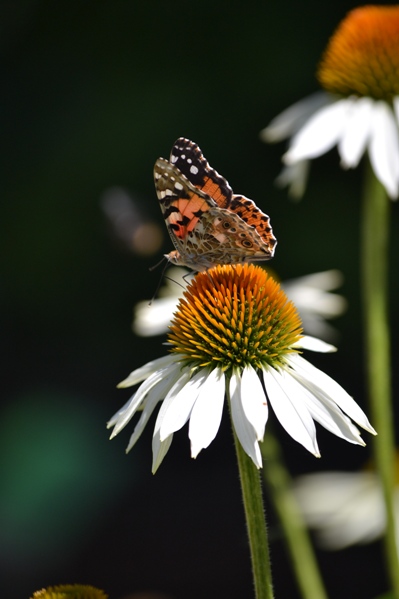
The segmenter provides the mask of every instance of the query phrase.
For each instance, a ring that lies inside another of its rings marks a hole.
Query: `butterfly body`
[[[167,258],[174,264],[187,266],[195,271],[202,271],[219,264],[229,264],[242,262],[270,260],[273,256],[276,243],[270,224],[269,217],[257,208],[253,201],[240,195],[235,195],[227,181],[213,169],[209,165],[198,146],[186,138],[179,138],[173,146],[169,161],[162,158],[157,159],[154,169],[154,179],[158,197],[168,230],[176,249],[168,254]]]

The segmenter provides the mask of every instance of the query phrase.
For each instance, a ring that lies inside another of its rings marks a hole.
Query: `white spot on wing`
[[[197,174],[198,172],[198,167],[197,167],[194,165],[193,164],[190,168],[190,172],[193,174]]]
[[[177,182],[175,184],[175,189],[179,190],[179,191],[183,190],[183,185],[181,183]]]

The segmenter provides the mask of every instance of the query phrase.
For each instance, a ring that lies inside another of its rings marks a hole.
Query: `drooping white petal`
[[[131,372],[128,377],[121,382],[116,386],[119,388],[125,388],[134,385],[148,377],[148,375],[164,368],[168,366],[172,363],[178,361],[180,355],[176,354],[169,354],[160,358],[149,362],[143,366]]]
[[[128,413],[130,416],[129,420],[134,414],[137,410],[139,406],[135,401],[136,395],[136,391],[129,399],[109,420],[106,425],[107,428],[110,428],[116,424],[123,415]]]
[[[257,440],[261,441],[263,440],[265,428],[268,417],[268,405],[262,385],[258,375],[252,366],[246,366],[242,372],[241,381],[241,399],[242,405],[246,419],[252,424],[256,432]]]
[[[297,373],[303,377],[304,381],[307,381],[308,387],[317,396],[317,386],[334,402],[355,422],[360,426],[372,434],[377,434],[369,422],[365,414],[353,399],[339,384],[326,374],[298,355],[293,354],[289,357],[289,361]]]
[[[262,468],[262,459],[255,428],[248,420],[244,411],[242,400],[242,381],[240,373],[233,371],[230,381],[230,393],[231,415],[235,431],[239,441],[244,450],[258,468]]]
[[[296,394],[296,389],[292,383],[292,377],[284,370],[278,371],[271,367],[263,368],[265,388],[274,412],[281,424],[292,438],[301,444],[309,451],[317,457],[321,457],[317,443],[315,426],[312,418],[304,402],[297,400]]]
[[[304,335],[303,337],[296,342],[292,344],[292,347],[295,347],[317,352],[324,353],[331,353],[337,351],[336,347],[332,345],[317,338],[308,335]]]
[[[310,385],[304,384],[303,378],[294,371],[290,373],[293,379],[293,390],[296,387],[295,397],[306,405],[313,419],[335,435],[344,439],[351,443],[358,444],[363,446],[366,444],[361,437],[358,430],[351,421],[330,398],[319,389],[316,395]]]
[[[399,134],[398,127],[393,114],[389,106],[384,101],[374,103],[371,135],[369,146],[369,154],[371,163],[376,176],[384,186],[391,199],[397,199],[399,191]]]
[[[368,97],[360,98],[348,98],[350,108],[345,129],[338,145],[338,150],[341,157],[341,165],[345,168],[355,168],[358,164],[365,151],[372,127],[372,114],[374,101]]]
[[[324,472],[301,476],[296,479],[294,489],[301,511],[310,527],[316,528],[318,540],[324,547],[336,550],[358,543],[370,542],[382,535],[385,527],[385,512],[381,489],[377,476],[371,472]]]
[[[339,140],[345,127],[348,113],[348,100],[339,100],[328,106],[321,109],[313,115],[298,133],[292,138],[290,146],[287,152],[283,157],[283,161],[287,164],[292,164],[300,160],[315,158],[329,151]]]
[[[137,423],[128,445],[126,452],[129,452],[135,444],[142,433],[158,402],[165,397],[169,390],[174,385],[176,381],[181,375],[180,370],[176,369],[163,376],[163,377],[156,386],[152,387],[147,396],[144,405],[139,421]],[[163,407],[163,403],[161,404],[161,411]]]
[[[168,395],[168,401],[162,403],[160,410],[158,414],[154,429],[152,444],[153,459],[152,464],[152,472],[155,473],[163,460],[173,440],[173,433],[161,440],[160,433],[163,422],[167,413],[177,396],[173,392]],[[188,369],[183,369],[179,379],[174,381],[174,386],[169,389],[178,392],[178,391],[187,380],[189,373]]]
[[[110,438],[114,438],[126,425],[131,419],[137,410],[146,399],[147,396],[153,388],[158,401],[164,397],[163,393],[167,394],[170,377],[174,372],[178,373],[179,367],[175,365],[168,368],[164,368],[152,373],[140,386],[131,398],[110,420],[107,424],[107,428],[115,426]]]
[[[297,102],[285,110],[272,120],[269,125],[260,132],[260,138],[266,142],[276,142],[284,139],[297,132],[313,113],[323,106],[331,102],[330,96],[324,92],[317,92]]]
[[[164,417],[160,427],[160,438],[162,441],[171,434],[182,428],[189,418],[191,413],[192,408],[199,394],[201,387],[204,383],[209,371],[201,370],[189,378],[191,372],[187,371],[188,377],[186,380],[180,379],[183,383],[182,389],[177,389],[173,400],[165,411]]]
[[[145,405],[137,422],[126,449],[126,453],[129,453],[136,443],[140,437],[146,426],[160,399],[157,393],[150,393],[146,401]]]
[[[210,372],[201,386],[199,394],[191,412],[189,427],[189,436],[191,443],[191,456],[195,459],[201,450],[208,447],[215,437],[219,428],[222,416],[224,402],[225,388],[225,377],[223,372],[218,367]]]
[[[159,430],[154,432],[152,443],[152,451],[153,455],[152,466],[152,472],[154,475],[157,470],[162,462],[169,449],[173,439],[173,433],[163,441],[160,441]]]

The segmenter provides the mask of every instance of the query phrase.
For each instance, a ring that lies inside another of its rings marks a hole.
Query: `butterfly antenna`
[[[156,269],[166,258],[165,254],[162,259],[157,263],[154,265],[150,267],[149,266],[149,271],[152,271]],[[163,271],[162,275],[165,271],[167,264],[166,264],[163,270]]]
[[[183,285],[174,279],[166,275],[165,276],[164,278],[174,283],[179,286],[184,290],[186,290],[185,289],[184,285]],[[191,273],[187,273],[187,275],[185,275],[182,277],[185,281],[187,284],[185,277]]]
[[[158,283],[155,291],[148,305],[151,305],[153,301],[157,295],[161,285],[162,279],[163,281],[164,274],[169,262],[170,261],[166,260],[166,263],[163,269]],[[165,260],[166,256],[164,256],[157,264],[149,268],[150,271],[152,271],[156,268]]]

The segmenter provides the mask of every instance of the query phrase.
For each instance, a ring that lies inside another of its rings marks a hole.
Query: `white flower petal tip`
[[[148,377],[152,373],[156,371],[167,367],[177,361],[179,356],[171,354],[167,354],[167,355],[149,362],[143,366],[131,372],[127,378],[120,382],[117,386],[117,388],[126,388],[134,385],[142,381]]]
[[[354,444],[365,445],[356,427],[352,424],[351,420],[365,430],[372,434],[377,434],[368,420],[366,415],[354,400],[336,381],[298,354],[291,354],[288,361],[292,369],[291,374],[305,390],[304,399],[314,418],[326,428],[335,434]]]
[[[285,165],[281,172],[275,180],[275,183],[278,187],[283,188],[287,187],[289,196],[292,200],[299,201],[303,196],[305,192],[310,168],[310,160],[302,160],[290,165]]]
[[[311,351],[322,353],[333,353],[337,351],[337,348],[331,344],[316,338],[308,335],[304,335],[298,342],[293,345],[293,347],[296,347]]]
[[[262,129],[259,135],[261,140],[267,143],[272,143],[280,141],[296,133],[306,122],[313,113],[330,102],[330,96],[323,91],[319,91],[295,103],[285,110],[272,120],[266,128]]]
[[[116,385],[117,390],[118,389],[127,388],[136,384],[135,382],[131,382],[131,381],[130,377],[128,377]]]

